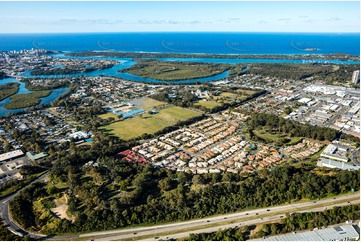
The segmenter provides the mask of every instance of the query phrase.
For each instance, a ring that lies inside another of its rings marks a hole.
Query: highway
[[[285,214],[291,212],[299,212],[320,211],[331,208],[335,206],[346,206],[346,205],[359,203],[360,194],[358,192],[352,194],[344,195],[336,197],[312,201],[302,202],[286,205],[244,211],[231,214],[221,215],[200,219],[183,222],[173,223],[161,225],[126,229],[122,229],[90,233],[78,235],[61,236],[57,236],[47,239],[54,240],[101,240],[105,241],[114,240],[161,240],[159,239],[167,240],[174,238],[181,238],[189,236],[190,233],[196,233],[217,231],[219,229],[223,229],[237,226],[241,226],[255,224],[262,222],[269,222],[278,220],[286,216]]]
[[[250,225],[265,222],[277,221],[286,216],[286,213],[295,212],[322,211],[337,206],[344,206],[359,203],[360,196],[359,192],[320,200],[301,202],[286,205],[255,209],[246,211],[223,215],[219,215],[211,217],[183,222],[171,223],[161,225],[123,229],[71,235],[50,237],[43,235],[28,232],[23,230],[15,223],[11,219],[9,215],[9,201],[15,197],[23,189],[0,200],[0,204],[1,216],[7,226],[15,231],[19,231],[25,235],[29,235],[34,238],[45,240],[55,240],[59,241],[64,240],[101,240],[105,241],[114,240],[167,240],[186,237],[193,233],[199,233],[210,232],[232,227]],[[44,175],[34,180],[31,184],[41,180],[46,180],[47,172]]]
[[[3,220],[3,223],[7,226],[8,230],[10,228],[15,231],[18,231],[25,235],[29,235],[34,238],[38,239],[40,238],[44,238],[45,236],[32,233],[25,231],[21,228],[15,223],[12,220],[9,215],[9,202],[22,190],[34,183],[42,180],[46,180],[47,178],[47,172],[41,176],[36,179],[26,186],[13,194],[10,195],[0,200],[0,215]]]
[[[185,232],[178,233],[170,235],[164,236],[156,236],[159,238],[155,239],[155,237],[154,237],[147,239],[139,240],[142,241],[162,240],[166,240],[184,238],[188,237],[191,233],[208,233],[217,231],[220,229],[226,229],[236,227],[246,226],[267,222],[275,222],[281,219],[282,219],[281,216],[285,217],[286,215],[284,214],[282,215],[276,215],[263,217],[246,220],[245,222],[240,222],[236,224],[232,224],[224,225],[208,228],[201,229]],[[314,212],[321,211],[325,210],[326,206],[319,208],[310,209],[299,211],[300,212],[308,212],[312,211]],[[349,202],[343,202],[345,203],[338,204],[338,206],[347,206]]]

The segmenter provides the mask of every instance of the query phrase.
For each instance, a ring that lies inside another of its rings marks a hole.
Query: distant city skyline
[[[356,1],[352,2],[315,2],[310,1],[306,2],[0,2],[1,13],[0,18],[0,33],[55,33],[120,32],[192,32],[196,31],[213,32],[324,32],[345,33],[350,32],[359,33],[360,3]]]

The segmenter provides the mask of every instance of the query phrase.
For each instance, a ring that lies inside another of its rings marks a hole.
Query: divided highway
[[[17,195],[19,191],[14,194],[0,200],[0,204],[1,216],[8,228],[14,231],[19,231],[25,235],[29,234],[33,238],[45,240],[55,240],[59,241],[64,240],[140,240],[167,240],[186,237],[193,233],[200,233],[216,231],[219,229],[224,229],[239,226],[243,226],[266,222],[276,221],[281,219],[286,216],[286,213],[295,212],[299,212],[320,211],[331,208],[335,206],[345,206],[351,204],[359,204],[360,192],[320,200],[301,202],[286,205],[255,209],[246,211],[223,215],[219,215],[206,218],[181,222],[152,226],[96,232],[83,234],[75,234],[71,235],[50,237],[32,233],[23,230],[13,222],[9,215],[9,201]],[[42,180],[46,180],[46,173],[32,182],[33,183]]]
[[[314,201],[310,201],[279,206],[257,209],[225,215],[219,215],[202,219],[188,221],[154,226],[140,227],[128,229],[123,229],[90,233],[78,235],[58,236],[49,239],[52,240],[107,240],[153,240],[168,240],[172,238],[181,238],[189,236],[190,233],[196,233],[217,231],[219,229],[223,229],[238,226],[250,225],[262,222],[266,222],[275,221],[283,218],[287,212],[299,212],[320,211],[331,208],[335,206],[345,206],[351,204],[355,204],[359,203],[360,193],[354,193],[346,195],[330,198]]]

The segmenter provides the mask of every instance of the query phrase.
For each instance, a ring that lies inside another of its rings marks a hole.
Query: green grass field
[[[219,102],[222,100],[223,100],[223,102],[227,103],[231,103],[233,101],[237,99],[243,98],[243,96],[237,94],[226,92],[221,93],[219,96],[214,97],[214,101],[215,100]]]
[[[282,133],[272,133],[268,131],[260,130],[254,130],[254,134],[259,137],[267,141],[268,142],[280,142],[285,138],[290,139],[290,141],[284,144],[289,145],[293,145],[298,143],[304,138],[300,137],[290,137],[286,134]]]
[[[195,104],[195,105],[199,105],[205,107],[209,109],[212,109],[213,108],[221,105],[221,103],[216,101],[210,100],[199,100],[201,101],[197,101]]]
[[[153,108],[166,104],[167,103],[163,102],[150,98],[144,98],[142,101],[143,104],[142,105],[140,108],[145,110]]]
[[[179,121],[184,121],[197,116],[201,116],[201,112],[197,112],[179,107],[173,106],[161,110],[156,114],[146,114],[122,121],[115,122],[109,125],[105,126],[101,128],[102,131],[107,132],[125,140],[129,140],[140,136],[144,134],[152,134],[157,132],[169,126],[175,125]]]
[[[99,115],[100,118],[105,119],[111,118],[111,117],[115,119],[115,120],[119,120],[118,116],[111,112],[107,113]]]
[[[164,102],[158,101],[154,99],[146,97],[139,100],[141,101],[136,106],[144,110],[148,110],[167,104]],[[103,119],[107,119],[112,117],[116,121],[120,120],[117,115],[111,112],[107,112],[109,113],[102,114],[98,116]]]
[[[238,89],[236,92],[243,95],[248,96],[253,94],[257,92],[258,91],[252,90],[242,89]]]
[[[232,93],[228,92],[224,92],[220,94],[220,97],[224,98],[222,97],[231,98],[236,98],[237,96],[237,94]]]
[[[226,92],[222,92],[219,96],[215,96],[213,97],[209,100],[205,101],[206,100],[201,100],[194,103],[196,105],[202,106],[208,109],[211,109],[218,106],[222,106],[222,102],[225,103],[231,103],[235,101],[242,101],[251,95],[255,93],[255,91],[243,89],[240,89],[236,91],[237,93]]]

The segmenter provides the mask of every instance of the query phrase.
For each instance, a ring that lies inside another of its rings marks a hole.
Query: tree
[[[261,231],[262,230],[267,236],[270,232],[270,225],[268,224],[263,224]]]
[[[6,140],[5,139],[4,152],[9,152],[12,148],[11,144]]]
[[[56,186],[50,185],[49,185],[47,189],[47,193],[50,195],[51,195],[55,194],[59,192],[59,190]]]
[[[172,184],[170,178],[167,177],[163,179],[158,182],[158,186],[161,190],[162,191],[168,191],[172,188]]]
[[[284,108],[284,113],[288,115],[292,112],[292,108],[289,106],[288,106]]]
[[[76,185],[77,186],[78,185],[80,180],[79,181],[79,176],[77,175],[75,170],[74,169],[70,169],[68,172],[68,181],[69,187],[70,189],[74,189]]]
[[[192,179],[192,183],[195,185],[201,185],[205,184],[205,180],[203,176],[201,175],[194,175]]]
[[[187,181],[187,177],[185,172],[177,172],[177,176],[178,182],[183,183]]]
[[[229,172],[224,172],[224,174],[222,176],[222,182],[230,182],[231,180],[231,176]]]
[[[219,173],[212,173],[211,178],[212,176],[212,182],[215,183],[219,182],[221,179],[221,174]]]
[[[272,223],[270,226],[270,230],[272,234],[278,234],[279,232],[278,228],[276,223]]]

